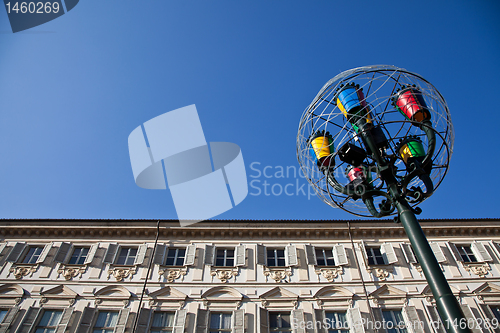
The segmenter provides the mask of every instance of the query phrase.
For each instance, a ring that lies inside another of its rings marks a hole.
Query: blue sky
[[[232,141],[241,147],[250,182],[257,179],[248,196],[240,205],[217,217],[223,219],[349,219],[352,215],[328,206],[315,197],[308,198],[306,181],[300,177],[277,178],[275,174],[280,168],[298,169],[295,151],[295,139],[301,114],[326,82],[342,71],[366,65],[381,64],[394,65],[420,74],[436,86],[448,102],[455,128],[455,146],[448,175],[433,197],[421,204],[423,218],[454,218],[499,217],[496,190],[499,184],[496,170],[499,160],[497,149],[498,134],[496,97],[499,91],[500,57],[500,4],[494,1],[286,1],[282,0],[260,1],[82,0],[72,11],[53,21],[20,33],[12,34],[5,9],[0,9],[0,168],[0,218],[103,218],[162,219],[177,218],[170,192],[141,189],[135,185],[128,155],[127,138],[132,130],[146,121],[168,111],[196,103],[207,141]],[[291,183],[296,190],[294,195],[264,195],[264,179],[277,190]],[[272,177],[257,176],[267,165]]]

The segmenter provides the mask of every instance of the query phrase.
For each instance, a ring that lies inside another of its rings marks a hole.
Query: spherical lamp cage
[[[449,110],[443,97],[433,85],[419,75],[394,66],[377,65],[357,68],[343,72],[327,82],[304,112],[300,121],[297,137],[297,157],[302,170],[319,197],[330,206],[342,209],[355,215],[369,217],[375,215],[368,208],[361,195],[352,195],[338,190],[338,185],[347,188],[355,176],[356,172],[364,173],[364,186],[377,194],[372,197],[374,207],[380,207],[390,201],[389,189],[376,166],[376,161],[360,134],[359,121],[367,123],[377,130],[375,136],[381,137],[383,142],[377,148],[385,160],[390,162],[392,175],[399,181],[408,202],[413,208],[430,196],[441,183],[447,172],[454,142],[454,132]],[[426,183],[426,178],[418,176],[408,180],[409,169],[404,154],[405,144],[411,140],[420,142],[420,147],[427,152],[432,145],[431,162],[425,167],[432,184]],[[398,104],[409,90],[408,96],[420,101],[420,106],[424,105],[424,112],[417,114],[410,118],[403,113],[404,106]],[[359,107],[356,114],[356,124],[353,116],[346,111],[350,96],[346,94],[348,88],[357,93]],[[357,156],[358,162],[347,163],[345,158],[341,158],[347,149],[368,152]],[[394,215],[398,212],[392,209],[385,212],[382,216]],[[425,117],[431,121],[422,125],[419,118]],[[435,137],[435,142],[431,145],[427,133]],[[322,154],[321,162],[317,158]],[[344,97],[344,104],[340,101]]]

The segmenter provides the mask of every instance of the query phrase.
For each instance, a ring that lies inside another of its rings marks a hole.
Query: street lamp
[[[453,148],[454,134],[449,110],[443,97],[434,86],[417,74],[392,66],[377,65],[358,68],[343,72],[332,79],[322,88],[302,116],[297,137],[297,154],[302,170],[320,198],[326,203],[355,215],[381,217],[396,215],[395,220],[403,225],[435,299],[437,307],[445,327],[449,333],[470,332],[468,328],[458,323],[467,322],[460,307],[449,286],[415,215],[422,212],[418,205],[431,196],[446,175]]]

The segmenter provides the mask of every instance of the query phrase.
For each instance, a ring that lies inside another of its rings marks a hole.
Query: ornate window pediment
[[[261,300],[262,306],[266,308],[296,308],[298,304],[298,300],[299,296],[296,294],[288,290],[281,287],[276,287],[260,295],[259,297]]]
[[[219,309],[224,308],[228,308],[234,310],[239,308],[243,299],[243,295],[235,289],[231,287],[222,286],[218,286],[210,289],[205,292],[201,296],[207,308],[213,307]]]
[[[182,309],[187,299],[187,295],[174,288],[167,286],[168,287],[161,288],[155,291],[148,294],[149,298],[149,302],[150,306],[156,306],[167,307],[173,309]]]
[[[1,303],[9,306],[13,306],[19,304],[24,296],[25,294],[25,290],[20,286],[16,284],[5,284],[1,286],[0,287],[0,297]]]
[[[384,285],[373,292],[369,294],[370,299],[372,299],[375,304],[388,305],[402,307],[407,303],[407,293],[404,291],[389,285]]]
[[[354,294],[347,289],[339,286],[328,286],[322,288],[315,293],[314,297],[320,307],[324,308],[339,307],[346,308],[352,305],[352,301]]]
[[[76,299],[79,295],[74,291],[70,288],[64,285],[60,285],[45,291],[41,292],[42,299],[41,300],[41,304],[47,304],[54,305],[67,306],[69,301],[69,305],[71,306],[75,303]]]
[[[94,293],[96,306],[115,306],[119,307],[128,306],[129,302],[130,302],[131,294],[129,290],[122,286],[118,286],[108,286],[103,288],[99,290]]]
[[[489,282],[486,282],[472,292],[477,295],[478,295],[478,298],[484,302],[486,304],[498,304],[500,301],[500,286],[497,285]]]
[[[425,296],[427,301],[430,303],[435,304],[435,301],[431,290],[429,286],[428,285],[422,290],[421,294]],[[459,290],[451,285],[450,284],[450,288],[452,292],[455,297],[459,298],[460,292],[460,290]]]

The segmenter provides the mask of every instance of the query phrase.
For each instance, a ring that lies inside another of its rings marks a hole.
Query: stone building
[[[0,220],[0,332],[78,332],[138,332],[236,333],[279,332],[318,333],[443,333],[432,295],[401,225],[388,220],[281,221],[263,220],[207,221],[183,228],[173,221],[131,220],[15,220]],[[457,220],[422,220],[421,224],[453,292],[461,304],[473,333],[499,333],[500,289],[500,222],[495,219]]]

